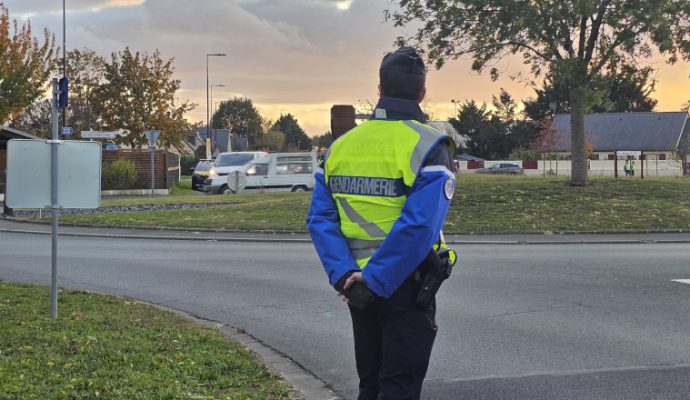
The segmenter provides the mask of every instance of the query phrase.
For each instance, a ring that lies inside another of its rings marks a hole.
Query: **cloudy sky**
[[[106,57],[128,46],[134,50],[152,52],[159,48],[163,57],[175,59],[176,77],[183,82],[179,97],[199,105],[188,117],[192,122],[204,121],[206,117],[206,53],[227,53],[226,57],[209,58],[210,82],[226,86],[214,88],[214,102],[238,96],[250,97],[265,117],[275,119],[282,113],[293,113],[309,135],[320,135],[329,129],[330,107],[334,104],[357,104],[361,101],[376,101],[378,65],[384,53],[391,50],[394,38],[406,33],[383,21],[383,11],[395,6],[390,0],[67,0],[67,49],[89,48]],[[436,118],[445,118],[453,112],[452,99],[486,102],[503,87],[519,100],[530,97],[534,91],[523,83],[507,78],[524,68],[519,59],[503,61],[499,66],[505,73],[498,82],[491,82],[488,76],[470,72],[468,60],[452,61],[440,71],[432,71],[428,77],[429,110]],[[1,0],[10,11],[10,17],[21,21],[29,19],[36,33],[45,27],[55,33],[57,42],[62,43],[62,0]],[[686,64],[668,65],[658,61],[656,97],[659,111],[677,111],[690,97],[690,66]]]

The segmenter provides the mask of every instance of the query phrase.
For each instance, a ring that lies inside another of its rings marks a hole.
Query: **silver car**
[[[494,164],[487,168],[481,168],[476,170],[476,173],[493,174],[524,174],[524,171],[522,167],[516,164],[510,163],[498,163]]]

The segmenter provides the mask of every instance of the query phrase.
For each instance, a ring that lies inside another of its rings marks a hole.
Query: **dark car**
[[[495,164],[487,168],[481,168],[475,171],[476,173],[497,174],[524,174],[524,171],[522,167],[516,164],[508,163],[501,163]]]
[[[203,182],[208,178],[210,169],[211,169],[214,160],[201,159],[193,169],[191,189],[202,191]]]

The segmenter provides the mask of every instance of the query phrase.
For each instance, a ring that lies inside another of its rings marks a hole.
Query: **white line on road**
[[[690,284],[690,279],[675,279],[670,281],[676,282],[688,284]]]

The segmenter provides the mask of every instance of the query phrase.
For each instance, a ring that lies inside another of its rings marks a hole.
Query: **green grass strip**
[[[0,281],[0,399],[243,399],[291,399],[288,387],[241,346],[224,338],[214,329],[193,324],[177,315],[135,301],[71,290],[60,291],[59,300],[59,318],[55,321],[50,320],[50,290],[46,288]]]
[[[478,233],[487,232],[510,233],[539,232],[543,233],[570,232],[605,232],[690,230],[690,180],[682,178],[630,179],[593,178],[587,187],[571,187],[566,179],[502,176],[501,177],[471,175],[459,175],[457,190],[444,228],[447,233]],[[111,202],[148,204],[152,201],[164,201],[168,203],[225,202],[203,208],[154,211],[137,211],[88,215],[61,216],[61,222],[99,225],[231,230],[280,230],[305,231],[305,220],[312,193],[265,193],[244,195],[184,195],[150,199],[118,199]]]

